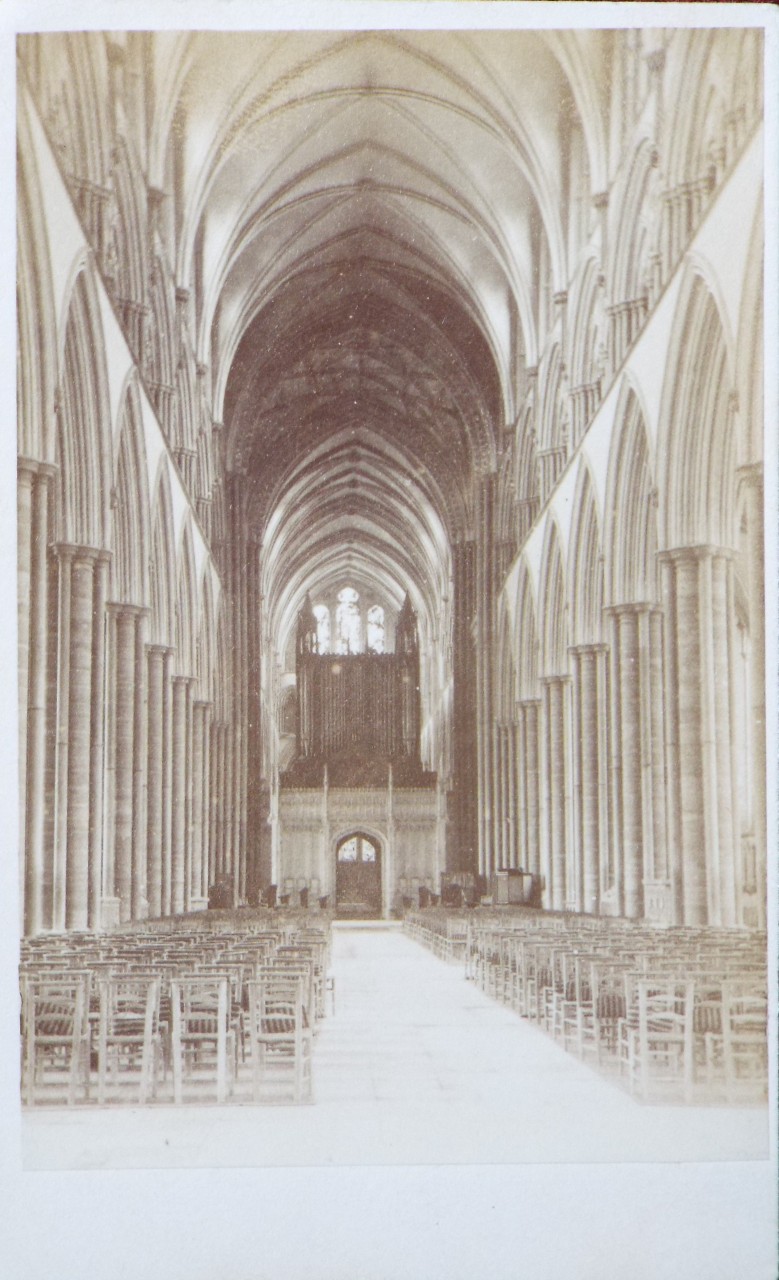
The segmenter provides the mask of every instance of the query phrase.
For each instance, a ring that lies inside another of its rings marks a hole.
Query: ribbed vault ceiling
[[[177,159],[179,280],[200,280],[199,355],[210,370],[215,415],[223,421],[227,467],[247,475],[249,521],[264,548],[265,590],[280,643],[307,588],[351,571],[380,582],[390,600],[409,592],[431,627],[448,584],[451,542],[473,534],[473,477],[495,467],[504,426],[513,420],[517,370],[537,357],[532,315],[539,242],[546,244],[554,288],[564,288],[562,126],[579,119],[594,177],[603,154],[597,89],[602,37],[595,33],[343,33],[162,35],[155,45],[159,92],[149,169],[162,188],[170,181],[172,136],[184,140]]]

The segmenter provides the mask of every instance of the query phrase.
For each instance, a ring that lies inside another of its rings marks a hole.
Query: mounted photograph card
[[[16,5],[4,14],[8,253],[7,414],[17,425],[16,522],[5,458],[8,631],[6,829],[3,979],[6,1179],[17,1222],[10,1249],[13,1279],[94,1274],[206,1277],[549,1277],[642,1276],[769,1280],[776,1272],[776,161],[776,13],[757,5],[442,4],[180,5]]]

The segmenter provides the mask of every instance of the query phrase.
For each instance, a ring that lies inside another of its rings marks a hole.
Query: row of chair
[[[706,928],[659,928],[631,921],[517,910],[469,913],[465,954],[466,975],[490,995],[547,1031],[566,1049],[626,1086],[640,1101],[746,1103],[764,1102],[767,1092],[767,1000],[765,935],[753,931]],[[447,917],[426,912],[406,919],[407,931],[438,954],[445,954]],[[461,918],[455,917],[455,931],[462,929]]]
[[[228,913],[220,919],[178,920],[165,930],[158,923],[104,935],[67,935],[43,937],[24,943],[21,963],[22,1095],[26,1105],[98,1104],[163,1102],[308,1101],[312,1095],[312,1052],[314,1032],[325,1011],[329,966],[329,922],[313,924],[304,918],[272,928],[268,919],[236,922]]]
[[[439,913],[426,909],[423,913],[407,913],[404,918],[404,926],[407,933],[428,947],[439,957],[450,962],[463,963],[468,952],[469,942],[469,913],[453,911]]]

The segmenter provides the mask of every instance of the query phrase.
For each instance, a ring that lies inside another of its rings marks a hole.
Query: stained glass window
[[[338,603],[336,607],[336,652],[342,654],[359,653],[361,648],[361,622],[359,608],[359,596],[356,590],[350,587],[346,587],[338,593]]]
[[[384,609],[377,604],[369,608],[367,614],[367,651],[380,654],[385,652],[385,640]]]
[[[330,640],[331,636],[330,617],[330,612],[326,605],[315,605],[313,610],[317,626],[317,653],[324,654],[330,652]]]

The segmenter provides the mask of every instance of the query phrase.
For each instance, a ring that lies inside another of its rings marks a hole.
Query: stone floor
[[[446,964],[405,936],[399,926],[345,924],[334,927],[333,958],[336,1006],[316,1036],[313,1106],[270,1106],[41,1109],[22,1117],[22,1162],[25,1169],[64,1169],[465,1164],[517,1164],[559,1162],[747,1161],[768,1157],[768,1113],[762,1108],[701,1108],[642,1106],[562,1050],[545,1035],[465,981],[461,967]]]

